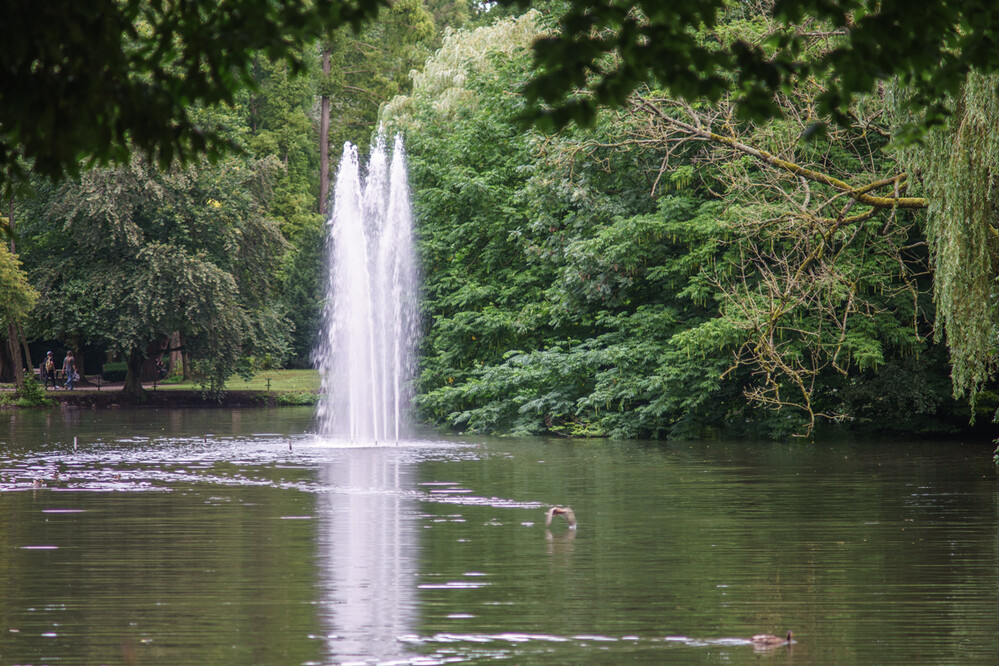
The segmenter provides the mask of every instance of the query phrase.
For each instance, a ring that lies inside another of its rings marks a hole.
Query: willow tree
[[[932,254],[935,287],[934,292],[940,335],[946,339],[950,354],[955,392],[973,396],[994,377],[999,367],[999,223],[995,214],[999,208],[999,130],[999,75],[971,72],[959,93],[947,100],[949,113],[946,125],[928,134],[923,145],[906,147],[904,158],[911,171],[917,175],[928,195],[929,207],[925,227]]]

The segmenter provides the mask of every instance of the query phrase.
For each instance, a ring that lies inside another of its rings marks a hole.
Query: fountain
[[[384,138],[380,133],[362,180],[357,147],[347,143],[337,173],[327,250],[329,271],[323,329],[314,359],[320,372],[322,397],[318,409],[319,435],[365,443],[396,442],[408,437],[408,416],[417,334],[417,295],[418,273],[413,241],[413,227],[404,151],[401,136],[396,138],[389,162]]]

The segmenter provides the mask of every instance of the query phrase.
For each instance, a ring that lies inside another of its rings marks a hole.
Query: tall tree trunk
[[[139,349],[132,349],[130,352],[126,361],[127,366],[126,375],[122,392],[125,395],[136,397],[140,397],[144,395],[144,391],[141,381],[141,375],[144,359],[144,353]]]
[[[0,327],[0,382],[10,382],[14,380],[13,365],[10,360],[9,347],[6,340],[3,339],[2,333],[4,333]]]
[[[187,382],[191,381],[193,377],[191,369],[190,356],[186,347],[186,338],[182,332],[178,332],[178,340],[180,341],[183,369],[183,380]]]
[[[168,347],[171,351],[169,352],[168,369],[168,375],[173,375],[178,363],[183,363],[183,356],[181,348],[181,337],[179,331],[174,331],[169,338]]]
[[[329,133],[330,111],[330,98],[328,94],[330,67],[330,48],[325,44],[322,53],[322,62],[323,72],[320,117],[320,189],[319,212],[325,218],[327,213],[329,194]]]
[[[20,344],[15,323],[8,323],[8,343],[10,354],[12,359],[15,385],[19,389],[23,388],[24,384],[24,371],[23,360],[21,356]]]
[[[21,343],[27,364],[26,368],[34,368],[34,366],[31,355],[26,336],[22,325],[18,322],[17,326],[17,330],[20,337]]]

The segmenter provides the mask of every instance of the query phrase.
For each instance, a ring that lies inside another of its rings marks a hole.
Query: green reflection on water
[[[261,488],[192,488],[174,492],[56,492],[51,489],[4,493],[0,535],[0,632],[0,656],[43,661],[46,657],[72,663],[300,663],[317,657],[320,648],[307,636],[318,631],[313,605],[315,581],[314,525],[307,521],[280,520],[281,514],[311,514],[313,503],[308,495]],[[35,550],[39,546],[55,546],[54,550]]]
[[[0,429],[0,663],[337,663],[346,658],[531,663],[751,663],[765,657],[804,663],[991,663],[999,652],[999,562],[996,479],[987,448],[946,444],[668,444],[485,439],[396,449],[345,449],[310,445],[311,410],[16,414]],[[760,653],[738,638],[795,630],[794,646]],[[543,510],[550,504],[571,504],[581,522],[575,534],[558,522],[546,533]],[[32,477],[45,477],[46,488],[31,488]]]
[[[630,660],[668,651],[668,660],[756,659],[752,649],[711,642],[763,632],[797,631],[794,658],[823,663],[950,663],[975,659],[986,664],[999,654],[995,475],[984,448],[931,445],[829,446],[752,444],[639,445],[504,442],[486,464],[439,463],[421,466],[421,478],[453,481],[478,493],[572,505],[581,522],[575,538],[563,531],[543,538],[541,510],[499,511],[483,506],[463,510],[464,523],[434,523],[424,537],[425,579],[459,580],[471,570],[489,584],[468,589],[426,588],[420,591],[424,634],[524,632],[546,636],[638,637],[621,648],[590,641],[582,653],[602,647]],[[450,515],[447,506],[430,509],[437,518]],[[656,640],[671,636],[689,639],[662,643]]]

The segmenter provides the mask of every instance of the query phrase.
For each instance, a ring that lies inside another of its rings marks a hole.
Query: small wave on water
[[[416,501],[450,505],[521,509],[534,509],[543,506],[540,502],[479,495],[475,490],[453,481],[432,481],[412,487],[369,486],[334,482],[314,473],[318,469],[363,458],[388,460],[405,466],[428,461],[472,461],[491,455],[478,446],[460,441],[414,439],[391,445],[326,438],[309,433],[290,435],[260,433],[240,436],[155,437],[133,436],[107,441],[99,439],[74,444],[53,443],[39,452],[19,451],[0,456],[0,491],[169,492],[196,484],[223,486],[263,486],[318,494],[395,495]]]
[[[568,635],[522,632],[481,633],[439,632],[430,635],[406,634],[396,637],[400,643],[422,652],[419,657],[388,662],[363,662],[367,663],[432,664],[455,663],[476,663],[483,659],[501,660],[538,658],[552,650],[552,645],[559,645],[558,653],[562,655],[592,655],[595,648],[615,646],[613,654],[623,657],[627,655],[654,654],[660,659],[664,648],[729,648],[740,650],[754,646],[750,639],[726,638],[708,639],[683,636],[647,637],[634,635],[572,634]]]

